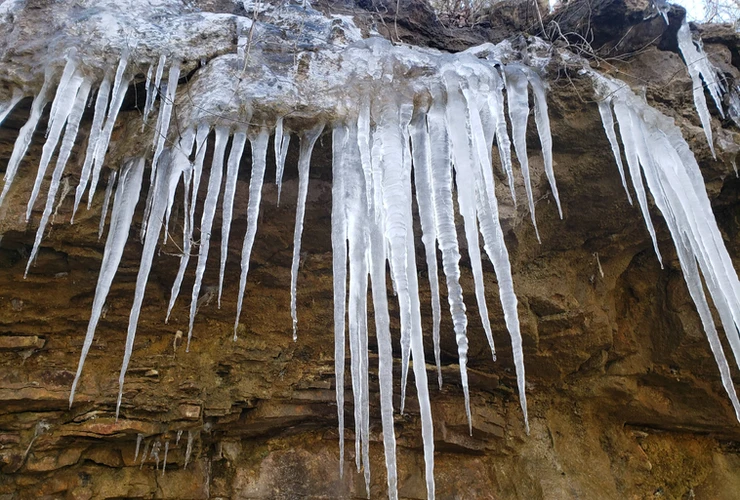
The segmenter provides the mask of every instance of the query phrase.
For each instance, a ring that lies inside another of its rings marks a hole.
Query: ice
[[[256,234],[266,163],[266,156],[269,138],[269,129],[263,126],[255,133],[249,135],[252,153],[252,171],[249,188],[249,198],[247,212],[247,228],[242,249],[239,293],[237,297],[237,310],[234,328],[234,340],[237,340],[237,333],[249,267],[251,253]]]
[[[274,140],[274,148],[276,163],[277,202],[278,206],[280,201],[285,162],[290,141],[290,133],[284,129],[283,117],[278,117],[276,124]]]
[[[489,107],[495,126],[495,134],[499,156],[510,190],[513,202],[516,204],[516,197],[511,154],[511,142],[508,133],[504,107],[504,99],[502,91],[504,87],[504,82],[499,74],[498,70],[492,70],[492,83],[493,88],[488,92],[487,97]]]
[[[157,67],[154,81],[151,81],[151,76],[153,68],[153,65],[150,66],[148,71],[146,85],[147,94],[143,119],[146,122],[155,102],[159,89],[166,61],[166,57],[164,54],[160,56]]]
[[[48,69],[43,86],[35,97],[31,106],[30,114],[27,121],[20,130],[7,165],[4,177],[5,182],[0,197],[0,206],[7,195],[17,172],[19,165],[26,153],[43,111],[48,101],[48,95],[53,78]]]
[[[343,477],[344,463],[344,380],[345,358],[345,336],[347,257],[347,198],[345,176],[345,151],[347,147],[347,127],[340,124],[334,127],[332,134],[332,174],[333,178],[332,189],[331,236],[332,243],[333,289],[335,360],[335,375],[339,444],[340,453],[339,466],[340,478]]]
[[[618,142],[614,126],[614,119],[611,108],[611,99],[607,98],[597,103],[603,126],[611,147],[612,152],[614,156],[622,183],[624,189],[629,203],[632,204],[632,199],[626,182],[625,173]]]
[[[309,174],[311,155],[316,141],[324,128],[324,124],[322,123],[302,133],[300,140],[300,147],[298,165],[299,178],[298,195],[294,233],[294,240],[291,270],[291,311],[293,331],[293,340],[297,341],[297,300],[296,293],[302,235],[306,201],[308,192]]]
[[[192,289],[188,332],[188,338],[186,351],[189,351],[195,317],[197,312],[202,280],[204,275],[210,246],[210,240],[213,221],[217,208],[217,204],[222,182],[225,151],[229,137],[229,128],[225,126],[216,126],[215,131],[215,144],[206,198],[204,204],[200,227],[200,243],[194,284]]]
[[[60,186],[63,174],[78,132],[80,122],[91,88],[91,83],[88,79],[79,83],[70,83],[70,86],[77,86],[78,91],[70,108],[67,112],[69,116],[65,132],[50,183],[43,213],[39,223],[33,247],[25,270],[24,277],[26,276],[31,265],[35,259],[43,237],[45,229],[53,210],[57,192]],[[38,192],[36,185],[40,186],[46,166],[39,167],[34,191]],[[31,202],[35,193],[32,192],[25,219],[30,219],[32,208]],[[50,139],[56,143],[59,138],[53,139],[53,135]],[[42,162],[45,160],[42,153]]]
[[[160,108],[157,125],[155,132],[155,141],[156,146],[152,160],[152,179],[155,174],[156,167],[160,156],[164,148],[169,129],[176,91],[180,73],[180,68],[179,63],[175,61],[169,68],[168,80],[166,90],[161,90],[162,98],[160,104]],[[160,77],[159,68],[156,76]]]
[[[78,208],[85,190],[87,187],[95,160],[100,141],[110,95],[112,77],[110,72],[106,72],[105,76],[98,90],[92,123],[90,129],[85,158],[80,175],[80,179],[76,189],[74,206],[70,222],[74,222],[74,217]]]
[[[135,451],[135,455],[133,461],[135,463],[138,457],[141,443],[143,438],[143,434],[139,433],[137,435]]]
[[[93,341],[95,330],[103,309],[111,284],[119,265],[125,245],[128,239],[132,219],[139,199],[145,162],[143,158],[136,158],[128,162],[123,166],[116,191],[109,230],[97,283],[89,322],[75,378],[72,385],[69,401],[71,406],[85,360]]]
[[[90,207],[96,190],[99,177],[108,148],[114,126],[129,84],[131,77],[126,75],[126,70],[129,52],[125,49],[121,56],[114,80],[109,109],[106,118],[105,123],[100,133],[94,152],[94,157],[91,180],[88,195],[88,210]]]
[[[358,141],[361,163],[366,189],[366,196],[369,207],[373,202],[375,185],[373,179],[370,146],[371,143],[369,139],[371,137],[370,126],[371,113],[369,100],[365,100],[360,107],[357,122],[357,131]],[[374,199],[376,204],[380,204],[380,196]],[[380,212],[375,215],[380,216]]]
[[[165,442],[165,448],[163,461],[162,476],[164,476],[166,468],[168,455],[169,447],[169,442],[167,439]]]
[[[187,215],[189,203],[189,191],[192,174],[192,165],[189,158],[192,151],[195,138],[195,132],[192,128],[188,128],[179,136],[173,149],[172,154],[172,161],[178,163],[177,168],[183,171],[183,239],[190,236],[189,219]],[[163,243],[166,244],[169,232],[169,226],[174,200],[174,192],[173,195],[169,198],[165,217],[165,226]],[[174,191],[176,189],[176,185],[169,188]]]
[[[65,57],[66,63],[57,88],[56,96],[52,103],[50,110],[45,137],[48,137],[49,133],[54,127],[54,123],[58,117],[66,118],[70,110],[71,104],[70,99],[60,99],[59,96],[69,95],[67,88],[74,77],[81,78],[78,73],[79,61],[77,54],[77,49],[73,47],[70,49]],[[67,108],[62,110],[62,115],[59,115],[59,106]],[[71,99],[73,99],[75,94],[74,92]],[[64,124],[58,126],[63,128]]]
[[[722,118],[724,118],[722,100],[723,88],[718,76],[718,71],[713,66],[704,52],[700,42],[694,42],[686,18],[684,18],[678,30],[677,37],[680,52],[686,64],[690,76],[692,80],[694,102],[712,154],[716,159],[711,126],[711,118],[704,93],[705,84]]]
[[[434,198],[432,190],[431,169],[431,147],[429,143],[429,134],[426,121],[426,113],[418,112],[410,124],[410,134],[413,156],[413,163],[415,187],[422,232],[422,239],[425,249],[426,262],[431,295],[433,326],[433,346],[439,387],[442,387],[440,340],[441,307],[440,305],[436,245],[437,240],[434,213]],[[377,304],[375,298],[373,304]],[[382,241],[377,244],[382,245]]]
[[[545,85],[539,75],[538,75],[531,69],[527,72],[530,85],[533,91],[535,121],[541,145],[545,172],[555,200],[561,220],[563,215],[553,167],[552,148],[552,141],[547,102],[545,89]]]
[[[19,88],[15,87],[17,88],[13,88],[11,98],[7,101],[0,104],[0,126],[4,121],[8,115],[15,107],[25,96],[23,91]]]
[[[540,238],[536,222],[534,202],[531,184],[526,142],[526,131],[529,112],[527,76],[524,69],[517,64],[506,65],[505,72],[505,80],[507,93],[509,116],[511,122],[513,142],[524,180],[524,185],[527,196],[531,218],[539,242]]]
[[[165,161],[157,173],[157,179],[154,187],[157,191],[148,222],[149,229],[145,239],[135,287],[134,301],[130,312],[123,363],[119,377],[119,388],[116,409],[116,417],[118,417],[122,398],[124,380],[132,352],[139,317],[149,275],[165,213],[169,200],[175,193],[174,189],[182,173],[181,165],[175,162]]]
[[[188,430],[188,435],[187,439],[186,450],[184,460],[184,464],[183,469],[187,468],[187,466],[190,460],[192,452],[194,433],[192,430]]]
[[[146,460],[148,456],[149,447],[150,443],[148,440],[146,443],[145,441],[143,452],[141,456],[140,467],[141,470],[143,466],[143,465]]]
[[[236,192],[237,177],[241,160],[247,137],[247,130],[245,128],[237,130],[234,134],[227,164],[227,171],[222,204],[222,223],[221,246],[221,252],[218,295],[218,308],[221,308],[221,298],[223,286],[225,268],[228,255],[228,244],[232,218],[234,199]]]
[[[110,173],[106,189],[103,206],[100,219],[98,233],[98,240],[101,240],[104,230],[108,211],[117,174],[117,170],[111,170]]]

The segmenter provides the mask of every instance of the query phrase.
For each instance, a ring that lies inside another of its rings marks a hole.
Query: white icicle
[[[357,122],[357,131],[358,141],[361,163],[366,189],[366,194],[368,206],[373,203],[374,194],[373,190],[375,187],[373,182],[370,143],[368,139],[370,136],[370,100],[366,99],[361,103]],[[376,197],[376,202],[380,201],[380,197]]]
[[[62,93],[57,92],[54,101],[59,103],[57,108],[58,112],[54,119],[53,124],[49,132],[45,143],[42,149],[42,153],[35,181],[29,197],[26,213],[26,222],[30,221],[30,216],[46,172],[47,168],[56,149],[62,132],[66,125],[69,116],[75,103],[78,92],[84,80],[80,74],[75,74]],[[82,105],[84,108],[84,101]]]
[[[149,65],[145,80],[145,87],[146,95],[145,106],[142,114],[143,116],[141,130],[143,132],[145,128],[150,108],[151,108],[153,101],[152,78],[154,69],[153,65]]]
[[[511,154],[511,141],[508,134],[507,123],[505,117],[504,100],[503,93],[504,83],[498,71],[494,68],[492,71],[493,83],[494,85],[487,95],[487,98],[496,129],[495,134],[498,151],[503,170],[504,170],[510,190],[513,202],[516,206],[516,197]]]
[[[4,121],[8,115],[15,107],[25,96],[23,91],[19,88],[15,87],[13,90],[10,100],[3,102],[0,106],[0,126]]]
[[[562,219],[563,215],[557,186],[553,168],[551,128],[548,113],[548,108],[544,84],[541,78],[531,69],[528,70],[528,79],[533,90],[535,122],[541,145],[545,172],[554,197],[560,218]]]
[[[78,208],[85,190],[88,184],[99,145],[109,100],[111,87],[111,73],[107,72],[98,90],[94,112],[93,119],[90,130],[84,163],[80,175],[79,183],[76,189],[74,206],[71,217],[71,224],[74,220],[74,217]]]
[[[345,336],[347,257],[347,211],[346,207],[347,197],[345,182],[345,153],[348,141],[347,136],[347,126],[338,124],[333,130],[332,141],[333,152],[332,161],[332,198],[331,231],[333,266],[334,335],[335,349],[335,376],[340,458],[339,463],[339,475],[343,478],[344,462],[344,402]]]
[[[536,236],[539,242],[540,238],[536,222],[534,201],[531,184],[526,142],[526,133],[529,110],[527,80],[524,70],[517,64],[506,65],[505,76],[509,115],[512,127],[513,141],[517,157],[519,161],[529,205],[530,213]]]
[[[38,95],[34,98],[28,120],[20,130],[7,165],[4,177],[5,182],[0,197],[0,206],[7,195],[17,172],[19,165],[26,153],[43,111],[48,101],[49,88],[52,84],[53,78],[49,69],[48,70],[42,87]]]
[[[217,203],[221,187],[223,172],[223,167],[225,151],[229,137],[229,127],[219,126],[215,130],[215,145],[207,193],[200,225],[200,242],[198,258],[194,283],[191,296],[187,347],[185,351],[189,351],[195,317],[197,312],[197,308],[203,276],[205,271],[210,243],[213,220],[217,209]]]
[[[128,57],[128,50],[123,51],[115,76],[108,113],[94,152],[94,158],[91,181],[88,193],[88,198],[87,209],[91,207],[93,197],[97,188],[99,177],[109,145],[114,126],[129,84],[131,77],[125,75]]]
[[[136,282],[134,299],[130,314],[124,356],[121,371],[119,377],[119,389],[116,408],[116,418],[118,416],[122,399],[124,379],[132,353],[138,321],[141,309],[158,239],[169,198],[174,195],[174,189],[182,172],[177,163],[168,161],[162,165],[157,174],[158,179],[155,185],[157,193],[149,218],[149,227],[144,244]]]
[[[162,91],[162,95],[158,121],[158,126],[155,132],[154,142],[156,146],[152,160],[152,176],[153,176],[159,157],[163,150],[169,129],[180,72],[180,64],[176,61],[170,66],[166,91]]]
[[[249,136],[252,153],[252,171],[249,188],[249,198],[247,212],[247,228],[242,249],[239,293],[237,299],[237,312],[234,327],[234,340],[236,340],[249,267],[251,253],[256,233],[266,162],[266,156],[269,138],[269,130],[263,126],[258,132]]]
[[[190,207],[189,220],[190,229],[194,228],[194,220],[196,204],[195,202],[198,198],[200,184],[202,173],[202,169],[207,149],[207,142],[210,131],[210,126],[202,122],[196,129],[195,147],[196,149],[195,159],[193,164],[192,191],[191,199],[193,200]]]
[[[183,232],[184,235],[189,232],[188,223],[188,215],[189,193],[191,174],[191,163],[189,157],[192,151],[195,138],[195,131],[191,128],[187,128],[178,138],[175,146],[172,151],[172,161],[177,162],[177,168],[183,171],[183,211],[184,215]],[[174,191],[172,196],[169,200],[166,210],[164,225],[165,224],[163,243],[166,244],[169,232],[169,223],[174,202]],[[176,190],[176,186],[171,186],[169,189]]]
[[[75,378],[72,385],[69,401],[71,406],[74,398],[75,390],[81,374],[85,359],[93,341],[95,330],[103,309],[113,279],[117,270],[126,243],[128,239],[131,222],[139,199],[144,168],[144,158],[138,158],[128,162],[123,168],[119,179],[112,210],[112,216],[95,293],[89,322]]]
[[[610,104],[612,103],[609,97],[597,103],[601,118],[602,124],[610,144],[617,166],[618,170],[628,201],[631,205],[633,204],[632,199],[627,186],[624,168],[614,126],[614,120]]]
[[[438,386],[442,388],[442,380],[440,352],[440,332],[441,312],[436,251],[436,226],[434,218],[434,199],[431,184],[431,151],[425,113],[418,113],[410,125],[410,136],[412,145],[414,177],[417,201],[422,231],[422,241],[425,247],[426,262],[431,295],[433,323],[433,341],[435,361],[437,369]]]
[[[52,102],[45,136],[46,138],[54,126],[55,120],[60,116],[66,118],[72,103],[68,100],[59,99],[59,96],[66,95],[68,86],[74,77],[79,77],[77,69],[79,61],[77,57],[77,52],[76,48],[72,48],[65,57],[67,61],[58,85],[55,98]],[[59,115],[59,106],[67,106],[67,110],[62,110],[62,115]]]
[[[143,467],[143,465],[147,458],[150,442],[146,441],[144,445],[144,447],[142,455],[141,454],[140,469],[144,468]]]
[[[111,170],[108,181],[105,194],[104,201],[99,224],[98,237],[99,241],[101,239],[103,234],[111,197],[117,174],[117,170]]]
[[[189,463],[192,452],[194,433],[192,430],[188,430],[188,434],[183,469],[187,468],[188,463]]]
[[[222,219],[221,252],[218,294],[218,308],[220,308],[226,262],[228,255],[228,246],[232,217],[234,200],[236,191],[237,177],[241,160],[247,137],[247,130],[246,128],[235,131],[227,163],[227,171],[222,204]]]
[[[176,434],[175,446],[178,446],[180,440],[183,432],[183,430],[178,430]]]
[[[43,238],[45,229],[53,210],[57,192],[61,182],[62,176],[76,138],[80,122],[91,87],[91,81],[85,80],[80,83],[70,83],[69,87],[76,86],[79,90],[68,110],[69,122],[66,127],[65,133],[50,184],[44,210],[37,231],[33,247],[25,270],[24,277],[26,276],[31,265],[34,261]],[[43,179],[43,175],[52,153],[48,153],[47,165],[40,167],[26,213],[26,221],[30,219],[34,199]],[[58,139],[58,134],[55,130],[46,141],[52,140],[56,143]],[[63,120],[59,117],[57,123]],[[42,162],[44,162],[44,157],[42,153]],[[45,144],[44,151],[48,149]],[[67,121],[67,117],[63,121]]]
[[[162,477],[163,475],[164,477],[166,468],[168,455],[169,447],[169,441],[165,441],[165,448],[163,462]]]
[[[707,106],[702,79],[710,93],[720,114],[724,119],[722,100],[723,88],[717,77],[717,71],[708,59],[701,46],[694,42],[685,17],[677,33],[679,49],[683,57],[692,80],[694,103],[705,133],[712,154],[716,159],[711,126],[711,117]]]
[[[300,252],[306,201],[308,191],[310,163],[312,151],[317,140],[324,128],[324,124],[322,123],[302,133],[300,140],[300,148],[298,164],[299,178],[298,195],[294,233],[294,240],[291,270],[291,311],[293,331],[293,340],[297,341],[297,281],[300,256]]]
[[[146,122],[156,100],[157,95],[159,91],[160,84],[163,73],[166,60],[166,56],[161,54],[157,67],[154,81],[151,80],[152,71],[154,66],[150,65],[147,77],[147,94],[143,120]]]
[[[139,433],[137,435],[135,450],[135,455],[133,461],[135,463],[138,457],[141,443],[143,438],[143,434]]]
[[[278,117],[276,124],[274,140],[274,149],[276,165],[277,204],[279,206],[280,201],[285,162],[290,141],[290,133],[284,129],[283,117]]]

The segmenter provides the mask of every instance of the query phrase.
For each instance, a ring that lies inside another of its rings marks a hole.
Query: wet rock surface
[[[232,342],[240,242],[232,238],[221,309],[216,306],[217,252],[211,252],[191,349],[186,353],[183,336],[188,320],[187,301],[180,299],[168,324],[163,323],[170,289],[179,263],[178,238],[171,238],[155,257],[118,420],[114,417],[117,382],[141,245],[131,238],[112,289],[72,407],[67,403],[88,319],[104,247],[96,238],[102,195],[69,226],[73,196],[65,198],[27,280],[23,273],[42,207],[39,203],[29,226],[24,223],[25,202],[44,143],[44,118],[5,205],[0,212],[0,498],[365,498],[363,479],[354,468],[351,405],[346,406],[348,454],[343,480],[339,476],[334,374],[330,224],[331,188],[331,135],[322,136],[314,152],[298,288],[298,341],[292,342],[289,287],[297,176],[297,150],[290,149],[280,206],[269,167],[238,341]],[[435,429],[437,498],[735,498],[740,487],[740,431],[682,277],[666,226],[653,211],[666,269],[660,268],[637,208],[628,204],[587,82],[564,69],[550,76],[549,100],[557,177],[565,219],[560,220],[547,186],[533,123],[528,137],[542,244],[538,244],[524,203],[513,205],[496,160],[494,166],[522,324],[532,432],[524,434],[510,349],[491,264],[483,265],[499,360],[493,363],[473,300],[471,269],[463,257],[462,267],[469,317],[472,436],[468,435],[451,320],[443,314],[442,335],[443,388],[431,390]],[[730,167],[730,152],[718,150],[719,162],[712,159],[693,106],[690,78],[674,46],[657,41],[616,60],[594,58],[592,63],[642,89],[649,102],[677,120],[697,157],[725,240],[737,267],[740,262],[740,184]],[[401,1],[398,19],[403,39],[454,51],[495,37],[479,26],[463,33],[435,24],[426,7]],[[396,415],[400,497],[426,498],[418,407],[411,388],[406,415]],[[373,332],[371,336],[371,498],[386,495]],[[623,11],[636,32],[653,33],[660,18],[643,19],[646,6],[602,1],[599,36],[613,47],[628,27],[611,25],[605,13]],[[738,78],[738,35],[705,27],[706,51],[728,77]],[[354,13],[361,27],[388,26],[397,3],[383,5],[320,3],[322,11]],[[109,162],[126,156],[125,131],[142,122],[133,85],[114,135]],[[31,103],[25,101],[0,128],[0,157],[7,159]],[[233,235],[245,232],[247,176],[238,183]],[[713,115],[715,135],[740,145],[740,130]],[[400,372],[397,306],[391,302],[396,368]],[[425,330],[432,330],[428,290],[421,279]],[[200,2],[203,7],[222,12],[234,7],[230,2]],[[73,156],[72,187],[83,158],[78,147]],[[431,336],[424,341],[429,371],[434,371]],[[211,245],[219,245],[220,222],[217,218]],[[142,217],[140,205],[132,231],[137,234]],[[518,200],[525,200],[523,184],[517,180]],[[417,241],[417,262],[424,262],[422,245]]]

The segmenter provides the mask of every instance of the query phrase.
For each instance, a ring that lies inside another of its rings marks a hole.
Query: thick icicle
[[[47,70],[45,77],[44,83],[38,95],[34,98],[28,120],[20,130],[7,165],[4,177],[4,185],[0,197],[0,206],[7,195],[17,172],[19,165],[26,153],[43,111],[48,101],[49,88],[52,84],[53,77],[50,70]]]
[[[526,133],[529,111],[527,78],[524,69],[517,64],[510,64],[505,67],[505,76],[509,115],[512,127],[513,142],[523,177],[532,221],[538,241],[540,238],[536,222],[534,201],[531,184],[526,141]]]
[[[332,161],[332,201],[331,230],[333,269],[333,289],[335,360],[335,376],[340,458],[339,463],[339,475],[343,478],[344,462],[344,400],[345,336],[347,257],[347,196],[345,182],[345,152],[347,148],[347,126],[338,124],[333,130],[332,141],[333,152]]]
[[[249,198],[247,212],[247,228],[242,249],[239,293],[237,299],[237,312],[234,327],[234,339],[236,340],[246,284],[252,248],[256,234],[260,203],[261,203],[262,189],[266,164],[266,156],[269,138],[269,130],[264,126],[257,132],[249,136],[252,153],[252,171],[249,188]]]
[[[274,149],[276,164],[277,205],[279,205],[280,201],[285,162],[290,141],[290,133],[284,129],[283,121],[284,121],[283,117],[279,117],[276,122],[274,141]]]
[[[91,206],[93,197],[97,188],[99,177],[109,145],[114,126],[129,84],[131,77],[125,75],[128,58],[128,50],[123,51],[115,76],[110,103],[106,120],[101,132],[94,154],[94,160],[90,185],[88,193],[88,210]]]
[[[294,230],[294,240],[291,270],[291,311],[293,331],[293,340],[297,341],[297,299],[296,295],[298,271],[299,266],[301,242],[305,212],[305,207],[308,190],[310,162],[312,152],[316,141],[324,128],[324,124],[322,123],[302,133],[300,140],[300,148],[298,164],[299,180],[295,227]]]
[[[235,131],[227,163],[227,171],[222,204],[221,258],[220,265],[218,295],[218,308],[220,308],[226,262],[228,255],[228,246],[233,210],[233,205],[236,191],[237,177],[241,160],[247,137],[247,130],[246,128]]]
[[[200,227],[200,244],[194,284],[192,289],[188,332],[188,338],[186,351],[189,351],[200,292],[202,279],[205,271],[210,244],[210,240],[213,221],[217,208],[217,203],[221,187],[223,172],[223,167],[225,151],[229,137],[229,127],[219,126],[215,128],[215,145],[208,186]]]
[[[552,141],[550,123],[548,113],[548,108],[544,84],[540,76],[530,69],[528,72],[528,78],[533,91],[535,121],[541,145],[545,172],[555,200],[561,220],[563,216],[560,200],[553,168],[552,145]]]
[[[43,238],[45,229],[53,210],[57,192],[61,182],[62,176],[76,138],[80,122],[91,88],[90,80],[83,80],[80,85],[70,83],[70,86],[77,86],[79,90],[71,107],[67,112],[69,116],[64,136],[52,176],[43,213],[37,231],[33,247],[25,270],[24,277],[26,276],[31,265],[34,261]],[[38,192],[36,185],[40,186],[46,166],[45,164],[37,174],[34,190]],[[30,219],[32,208],[33,193],[27,209],[26,220]],[[58,141],[58,135],[55,140],[51,134],[48,140]],[[42,163],[44,157],[42,153]],[[58,119],[57,123],[62,120]],[[65,103],[61,105],[69,105]]]
[[[113,205],[111,221],[96,289],[89,322],[75,378],[72,385],[69,401],[71,406],[74,398],[75,390],[81,374],[85,359],[93,341],[95,331],[114,277],[121,259],[125,245],[128,239],[132,219],[139,199],[145,162],[143,158],[137,158],[130,161],[123,167],[118,184]]]
[[[608,139],[614,156],[625,193],[630,204],[632,204],[632,199],[627,186],[624,168],[621,156],[620,149],[615,131],[613,114],[610,106],[611,102],[611,98],[607,98],[597,103],[601,118],[603,127]]]
[[[685,18],[684,18],[677,34],[679,49],[683,57],[692,80],[694,103],[705,133],[712,154],[716,159],[711,126],[711,117],[707,106],[702,79],[710,93],[720,114],[724,119],[722,100],[723,88],[717,77],[717,71],[712,65],[702,48],[695,43],[692,37],[690,29]]]
[[[144,244],[135,289],[134,301],[130,313],[124,356],[121,371],[119,377],[119,389],[116,407],[116,418],[118,416],[122,399],[124,379],[131,356],[142,303],[144,298],[147,283],[166,208],[170,198],[174,196],[177,183],[182,171],[178,163],[166,161],[157,172],[157,181],[154,187],[158,191],[149,218],[149,227]]]
[[[116,178],[117,174],[117,170],[111,170],[110,173],[106,189],[103,206],[100,219],[98,233],[98,240],[101,239],[103,234],[108,211]]]
[[[76,189],[74,205],[71,218],[72,223],[77,210],[89,181],[99,145],[109,100],[111,88],[111,73],[107,72],[98,90],[94,112],[93,119],[90,130],[84,163],[80,175],[80,179]]]
[[[442,384],[440,341],[441,310],[439,294],[439,285],[436,250],[436,230],[434,216],[434,199],[431,184],[431,151],[425,113],[417,113],[410,125],[410,135],[412,147],[414,176],[416,195],[422,231],[422,239],[425,249],[426,262],[431,295],[433,323],[433,343],[438,382],[440,389]],[[374,305],[378,302],[374,300]]]

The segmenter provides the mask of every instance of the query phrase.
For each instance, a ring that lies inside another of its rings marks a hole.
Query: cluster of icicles
[[[393,424],[393,359],[388,305],[386,265],[399,303],[402,363],[401,408],[403,412],[408,371],[412,365],[420,409],[428,496],[434,498],[433,429],[424,350],[411,194],[416,193],[432,299],[434,352],[440,386],[440,302],[437,249],[441,254],[449,307],[457,343],[466,414],[472,431],[467,373],[467,316],[460,279],[460,251],[455,223],[455,205],[462,216],[480,316],[494,359],[495,350],[485,297],[479,236],[495,269],[506,326],[510,334],[522,412],[528,429],[522,344],[509,259],[500,223],[492,166],[492,151],[495,144],[514,197],[512,143],[518,160],[535,229],[534,205],[526,149],[530,86],[545,170],[559,211],[560,205],[552,166],[552,145],[544,84],[534,70],[520,63],[504,64],[486,58],[496,51],[487,46],[460,55],[485,64],[487,74],[470,73],[463,64],[446,64],[436,80],[415,103],[380,96],[358,103],[356,115],[295,131],[300,140],[298,193],[291,278],[291,310],[295,338],[297,321],[295,293],[312,148],[325,127],[331,127],[333,153],[332,222],[336,391],[338,409],[341,470],[344,458],[344,389],[345,347],[349,343],[354,412],[356,465],[370,487],[369,426],[368,288],[371,292],[378,349],[378,378],[389,498],[397,498],[396,448]],[[239,166],[248,139],[253,156],[234,333],[236,338],[257,224],[270,135],[275,150],[277,183],[281,182],[290,135],[280,118],[262,126],[219,123],[178,124],[179,135],[170,131],[180,67],[162,58],[147,71],[145,122],[159,102],[148,191],[141,231],[143,248],[130,315],[116,411],[120,409],[124,378],[130,358],[149,274],[161,233],[165,239],[178,184],[184,184],[182,257],[169,301],[167,319],[175,304],[189,263],[196,230],[200,233],[193,289],[191,293],[188,344],[192,335],[214,220],[219,209],[222,222],[219,297],[220,302]],[[702,286],[703,278],[718,311],[735,357],[740,360],[740,286],[714,219],[696,161],[675,124],[637,98],[621,83],[584,69],[594,80],[602,119],[626,189],[626,177],[614,122],[615,115],[633,187],[657,252],[642,175],[671,232],[685,276],[722,374],[723,382],[740,419],[740,407]],[[6,172],[0,203],[6,196],[46,105],[52,100],[45,145],[26,213],[29,219],[53,155],[58,154],[28,266],[36,256],[61,186],[61,200],[67,195],[62,179],[83,114],[96,82],[86,76],[75,53],[70,53],[61,77],[50,70],[31,107],[30,118],[21,129]],[[89,324],[70,398],[70,405],[129,234],[145,176],[145,157],[132,158],[111,174],[104,197],[100,234],[108,212],[111,218]],[[85,158],[76,192],[72,219],[86,191],[88,208],[97,187],[114,124],[132,77],[125,52],[115,72],[107,73],[98,87]],[[209,137],[214,137],[213,152],[199,224],[195,215]],[[23,96],[17,91],[0,113],[3,119]]]

